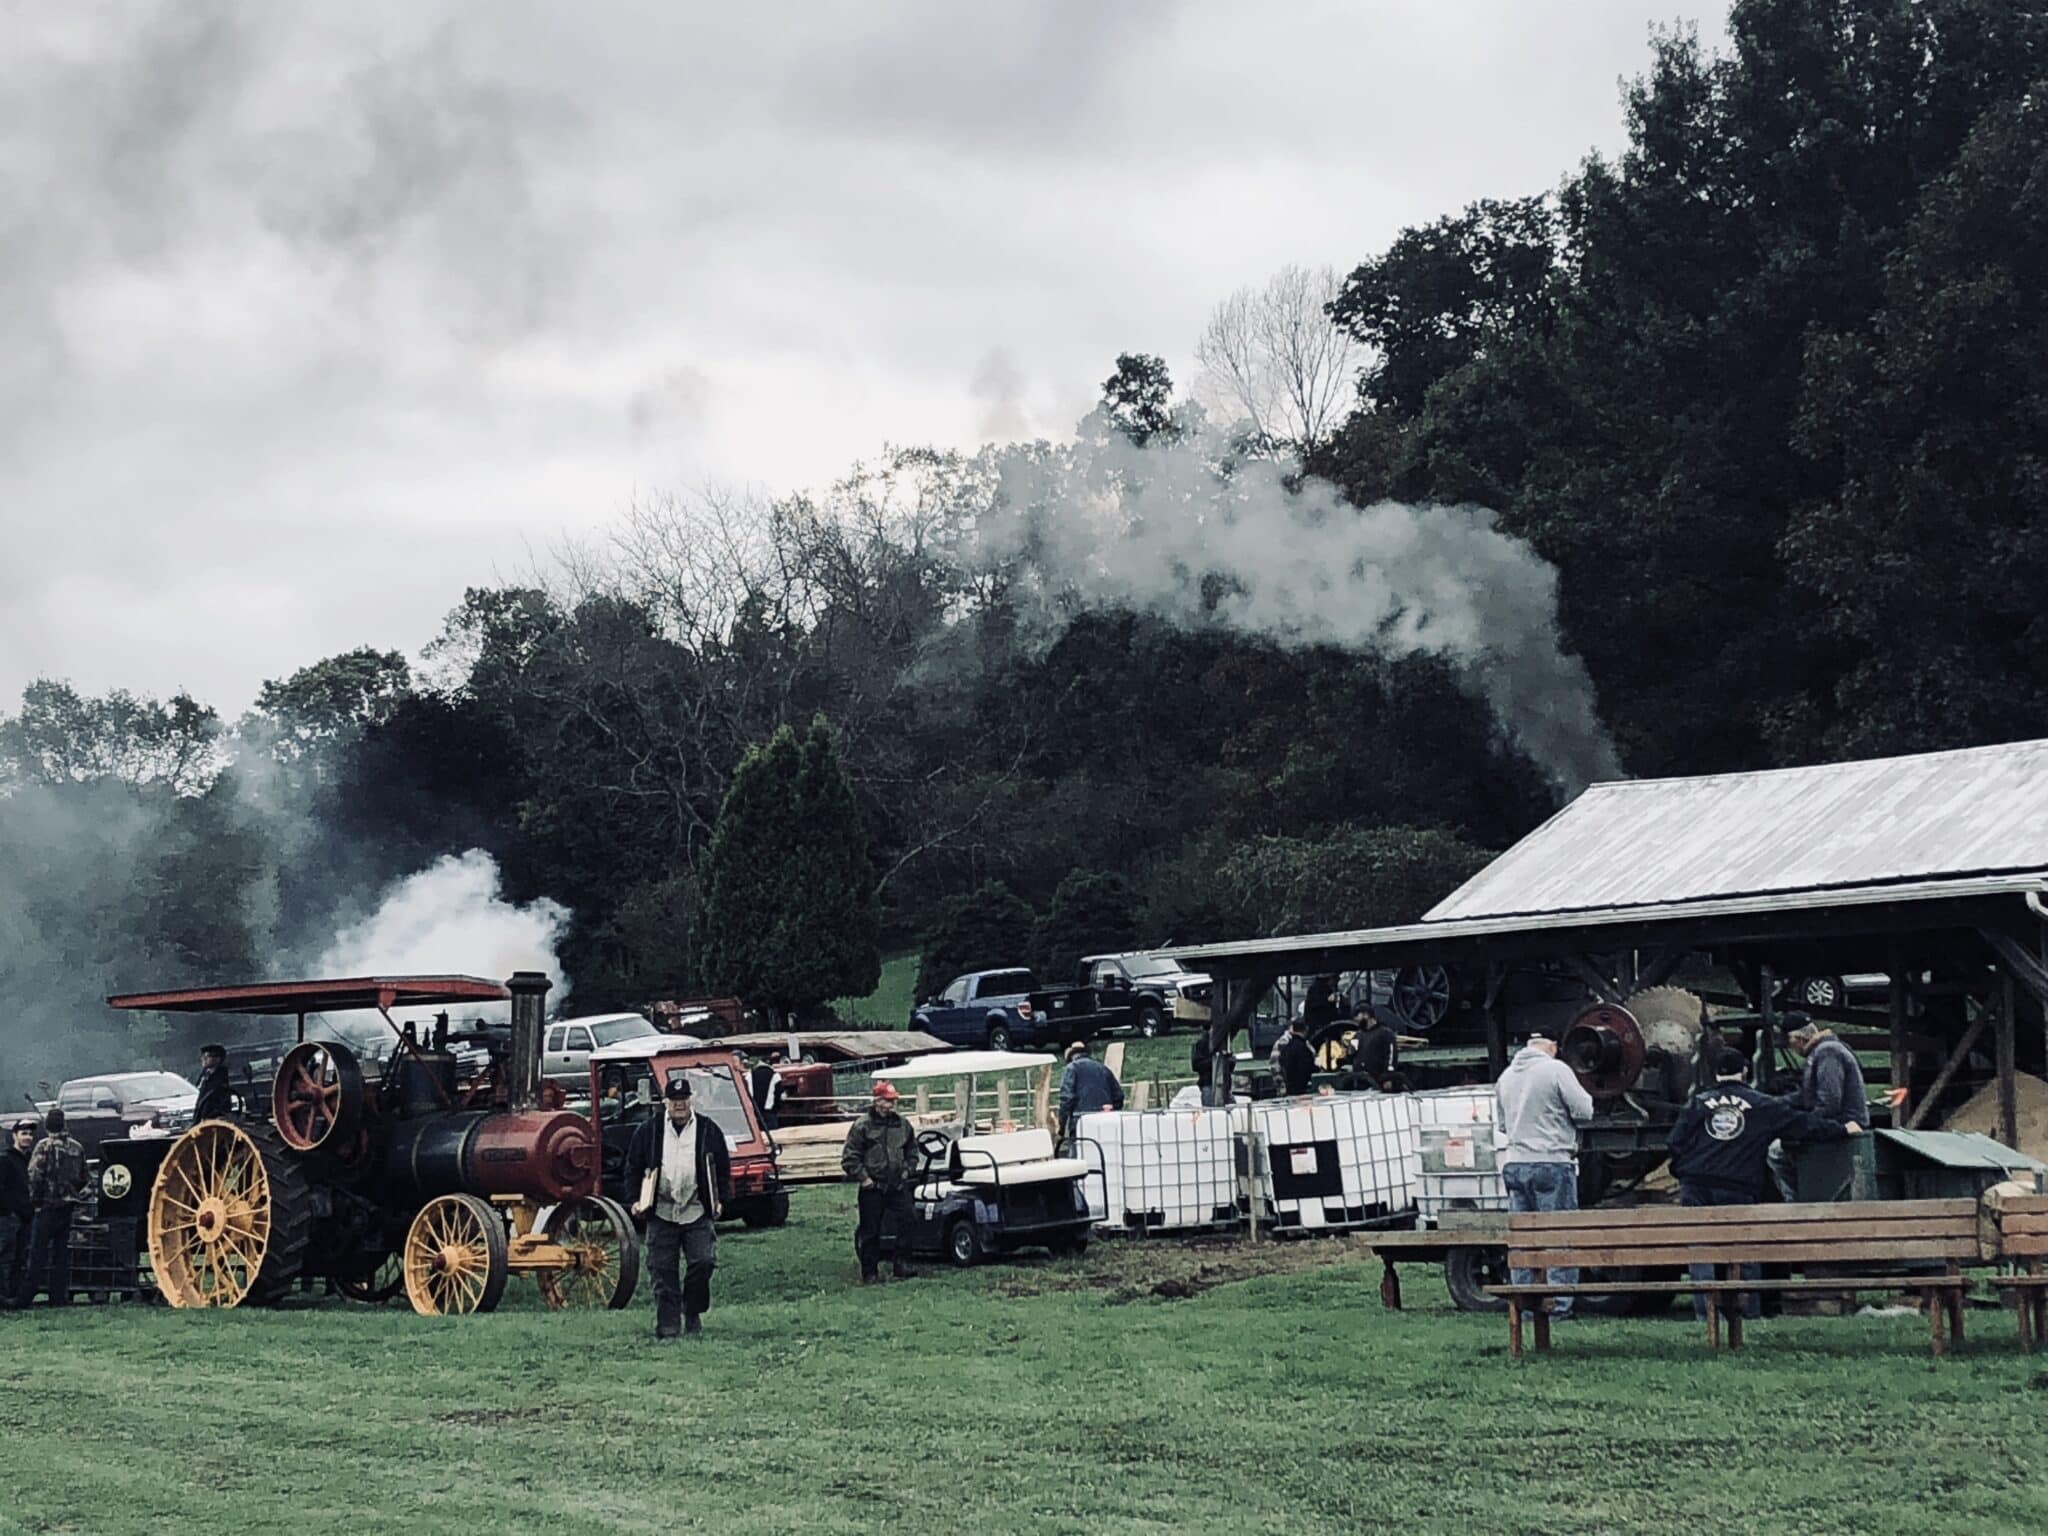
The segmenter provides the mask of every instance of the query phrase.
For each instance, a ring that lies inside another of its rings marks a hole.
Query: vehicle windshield
[[[1183,968],[1174,960],[1147,956],[1143,957],[1124,957],[1121,963],[1133,977],[1148,976],[1171,976],[1183,973]]]
[[[730,1069],[724,1066],[678,1068],[665,1067],[660,1084],[655,1081],[652,1063],[634,1063],[633,1096],[644,1090],[650,1102],[659,1104],[666,1082],[677,1076],[688,1076],[697,1113],[708,1115],[733,1142],[750,1140],[753,1136],[739,1088]]]
[[[598,1047],[610,1045],[620,1041],[657,1035],[661,1032],[650,1022],[643,1018],[636,1017],[595,1023],[589,1027]]]
[[[158,1099],[197,1094],[196,1087],[178,1075],[169,1073],[140,1074],[124,1080],[120,1086],[127,1099]]]

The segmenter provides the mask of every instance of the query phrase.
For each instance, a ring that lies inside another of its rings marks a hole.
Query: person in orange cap
[[[898,1111],[898,1091],[883,1079],[875,1084],[871,1106],[849,1129],[842,1153],[842,1171],[858,1183],[858,1220],[854,1239],[863,1285],[878,1281],[881,1258],[888,1257],[894,1278],[909,1278],[913,1272],[901,1255],[900,1242],[912,1218],[912,1185],[917,1158],[914,1129]]]

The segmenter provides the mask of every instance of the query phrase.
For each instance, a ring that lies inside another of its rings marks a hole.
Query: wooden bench
[[[1980,1259],[1975,1199],[1945,1199],[1889,1202],[1648,1208],[1512,1215],[1509,1221],[1509,1265],[1536,1272],[1532,1284],[1487,1287],[1509,1302],[1510,1355],[1521,1356],[1523,1313],[1533,1315],[1536,1349],[1549,1348],[1550,1318],[1544,1302],[1558,1296],[1588,1294],[1700,1294],[1705,1300],[1708,1347],[1719,1348],[1724,1314],[1730,1348],[1741,1347],[1743,1292],[1920,1292],[1928,1303],[1933,1353],[1946,1352],[1944,1325],[1959,1343],[1963,1337],[1963,1265]],[[1570,1287],[1549,1283],[1550,1270],[1672,1271],[1691,1264],[1712,1266],[1713,1280],[1584,1279]],[[1740,1264],[1849,1267],[1845,1273],[1823,1278],[1740,1280]],[[1940,1272],[1886,1273],[1886,1265],[1940,1265]]]
[[[2044,1259],[2048,1259],[2048,1194],[2005,1197],[1996,1212],[1995,1240],[1997,1256],[2020,1266],[2022,1273],[1993,1277],[1992,1285],[2016,1293],[2020,1347],[2030,1353],[2037,1349],[2048,1332],[2048,1273],[2044,1273]]]

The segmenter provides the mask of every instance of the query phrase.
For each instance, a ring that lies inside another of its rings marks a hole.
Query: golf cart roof
[[[111,1008],[152,1011],[288,1015],[457,1004],[503,1002],[512,995],[504,983],[460,975],[375,977],[271,982],[119,995],[107,998]]]
[[[898,1066],[875,1069],[870,1076],[894,1082],[931,1078],[953,1078],[1052,1065],[1057,1060],[1052,1054],[980,1050],[976,1051],[955,1051],[918,1058]]]
[[[593,1063],[637,1062],[665,1055],[700,1049],[722,1049],[728,1044],[723,1040],[709,1041],[685,1033],[637,1036],[595,1048],[589,1053],[588,1060]]]

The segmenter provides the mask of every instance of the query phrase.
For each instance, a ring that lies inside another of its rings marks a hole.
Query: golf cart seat
[[[1023,1131],[962,1137],[953,1145],[947,1177],[956,1184],[970,1186],[1016,1185],[1084,1177],[1088,1170],[1082,1159],[1054,1157],[1055,1146],[1050,1132],[1040,1127]]]
[[[1088,1166],[1082,1159],[1055,1157],[1052,1135],[1041,1127],[1023,1131],[961,1137],[949,1147],[943,1177],[927,1181],[916,1191],[918,1199],[937,1200],[965,1188],[1011,1188],[1029,1184],[1081,1178],[1087,1174]]]

